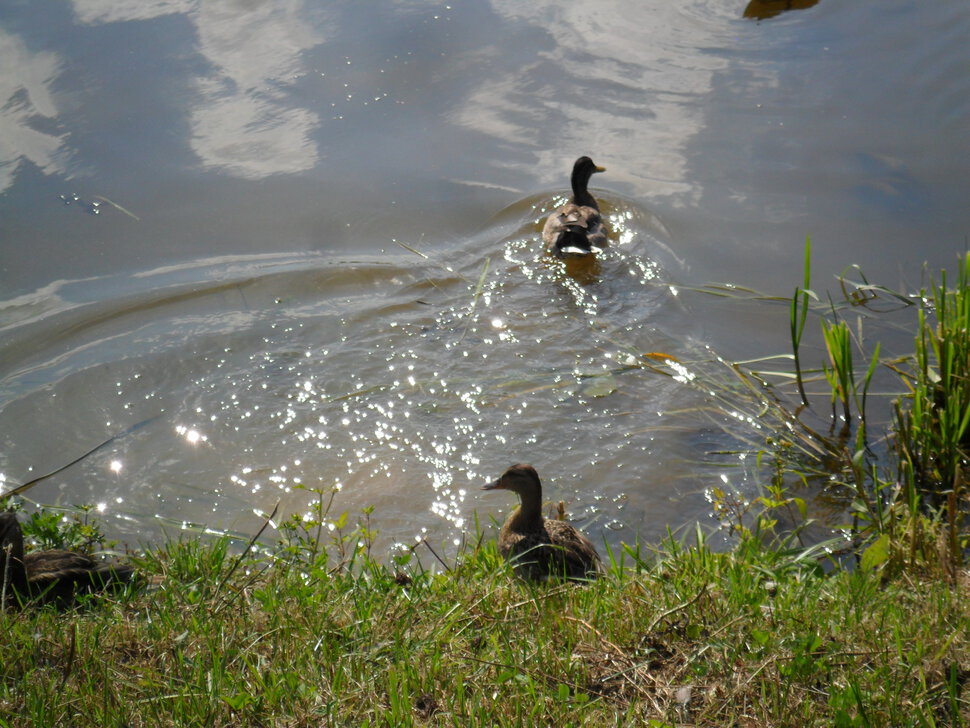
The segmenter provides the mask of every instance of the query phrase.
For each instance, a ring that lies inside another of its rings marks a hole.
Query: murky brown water
[[[593,537],[627,541],[711,517],[704,493],[714,483],[752,489],[750,466],[713,454],[760,435],[756,424],[712,404],[693,375],[709,370],[715,355],[741,360],[788,350],[785,307],[701,296],[690,289],[714,280],[786,295],[801,281],[802,241],[812,235],[818,288],[852,262],[886,285],[918,285],[921,265],[950,266],[970,230],[967,122],[970,118],[970,16],[957,4],[805,2],[779,14],[775,3],[397,3],[367,4],[76,1],[72,3],[7,3],[0,11],[0,468],[8,488],[59,467],[119,432],[111,444],[29,491],[38,503],[100,503],[108,527],[130,541],[151,537],[169,520],[251,533],[279,500],[283,513],[305,508],[309,496],[293,486],[341,487],[337,510],[377,506],[372,520],[387,543],[454,540],[479,515],[500,517],[512,504],[477,488],[513,461],[530,460]],[[609,169],[594,179],[615,235],[597,270],[568,274],[539,254],[538,220],[563,194],[572,160],[585,152]]]

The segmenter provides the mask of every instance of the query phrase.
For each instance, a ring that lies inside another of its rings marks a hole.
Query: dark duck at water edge
[[[588,183],[593,173],[604,172],[605,168],[596,165],[591,158],[584,156],[575,161],[571,177],[572,196],[566,204],[552,212],[545,222],[542,237],[548,251],[558,257],[586,257],[598,252],[606,245],[607,237],[597,201],[588,191]]]
[[[594,544],[573,526],[564,521],[545,519],[542,515],[542,492],[540,479],[535,468],[527,464],[518,464],[511,467],[495,481],[483,487],[483,490],[505,489],[517,493],[521,502],[502,527],[498,539],[498,547],[503,556],[511,562],[517,574],[528,580],[536,581],[550,578],[585,579],[595,577],[601,570],[601,562]]]
[[[129,565],[97,561],[86,555],[64,550],[37,551],[25,554],[22,530],[14,512],[0,513],[0,592],[8,605],[22,606],[30,601],[43,604],[50,603],[63,607],[73,605],[76,595],[120,587],[130,582],[134,576],[134,569]]]

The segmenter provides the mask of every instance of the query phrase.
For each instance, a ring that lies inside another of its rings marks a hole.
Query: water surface
[[[98,503],[110,530],[131,541],[153,538],[164,524],[186,522],[251,533],[278,501],[283,513],[306,509],[309,488],[341,487],[337,511],[376,506],[372,519],[386,543],[457,539],[475,515],[501,517],[512,503],[477,489],[513,461],[530,461],[593,539],[656,539],[669,526],[712,521],[707,494],[714,484],[752,492],[759,475],[749,464],[721,454],[764,437],[764,425],[714,403],[695,375],[717,369],[717,358],[749,359],[788,350],[785,306],[708,297],[693,290],[714,281],[787,296],[801,280],[802,241],[812,235],[817,288],[837,287],[831,276],[857,262],[871,279],[896,287],[919,286],[922,265],[951,267],[970,230],[967,123],[970,118],[970,19],[956,4],[796,2],[788,13],[731,3],[511,2],[258,3],[77,1],[10,4],[0,8],[0,467],[8,487],[55,469],[112,437],[112,443],[29,491],[37,503]],[[565,271],[538,250],[541,219],[564,195],[571,162],[586,153],[609,170],[593,180],[613,229],[613,243],[595,271]]]

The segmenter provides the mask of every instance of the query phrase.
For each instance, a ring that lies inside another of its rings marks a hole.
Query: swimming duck
[[[513,567],[520,576],[535,581],[558,577],[581,579],[594,577],[600,571],[601,561],[593,544],[573,526],[562,520],[548,520],[541,515],[542,495],[540,479],[534,467],[527,464],[518,464],[511,467],[495,481],[483,487],[483,490],[505,489],[518,493],[521,503],[502,526],[498,540],[499,550],[505,558],[513,562]]]
[[[587,256],[600,251],[605,246],[607,238],[606,231],[603,225],[597,201],[588,191],[587,187],[592,174],[605,171],[604,167],[597,166],[590,157],[584,156],[575,161],[571,177],[572,196],[565,205],[553,211],[545,222],[542,237],[548,251],[559,257],[576,257]]]
[[[14,512],[0,513],[0,592],[15,604],[35,599],[41,603],[54,603],[60,606],[69,606],[76,595],[120,586],[130,582],[135,572],[131,566],[115,563],[99,562],[86,555],[63,550],[38,551],[25,554],[22,530]]]

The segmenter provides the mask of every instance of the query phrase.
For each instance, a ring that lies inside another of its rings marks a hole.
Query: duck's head
[[[574,164],[572,175],[573,183],[580,182],[584,188],[593,174],[606,171],[606,168],[595,164],[591,158],[587,156],[581,156]]]
[[[483,490],[505,489],[515,492],[521,496],[527,494],[541,493],[541,486],[538,474],[534,467],[528,464],[518,464],[510,467],[495,481],[482,487]]]

